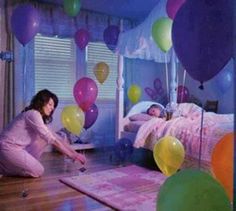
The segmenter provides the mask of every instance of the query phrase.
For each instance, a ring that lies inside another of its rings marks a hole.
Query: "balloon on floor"
[[[231,205],[226,193],[221,185],[212,177],[208,173],[195,169],[186,169],[180,171],[168,178],[161,187],[158,194],[156,210],[161,211],[204,211],[231,211]]]

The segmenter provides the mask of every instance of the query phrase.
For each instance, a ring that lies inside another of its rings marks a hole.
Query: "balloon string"
[[[184,89],[185,86],[186,76],[186,70],[184,70],[183,77],[182,85]],[[180,100],[181,104],[183,102],[184,92],[185,91],[181,90],[181,102]]]
[[[198,166],[199,170],[201,166],[201,160],[202,146],[202,139],[203,125],[204,114],[204,110],[202,106],[201,116],[201,120],[200,133],[200,138],[199,153]]]
[[[27,84],[26,75],[27,70],[26,67],[26,48],[24,45],[23,50],[24,48],[23,57],[23,81],[22,79],[23,83],[23,107],[27,106],[26,105],[26,82]]]
[[[170,102],[170,98],[169,100],[170,97],[169,88],[169,82],[168,71],[167,60],[167,56],[165,53],[165,65],[166,79],[166,86],[168,97],[168,102]]]

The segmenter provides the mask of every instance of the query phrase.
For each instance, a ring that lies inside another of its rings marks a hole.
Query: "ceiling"
[[[147,1],[139,0],[81,0],[81,9],[98,12],[101,13],[118,17],[127,18],[138,21],[140,22],[144,20],[159,1],[160,0],[145,0]],[[63,0],[38,0],[38,2],[46,2],[61,5],[63,5]]]

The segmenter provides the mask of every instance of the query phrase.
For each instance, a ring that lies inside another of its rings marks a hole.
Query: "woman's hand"
[[[83,154],[79,153],[76,152],[76,153],[73,159],[75,162],[78,161],[82,164],[85,164],[86,162],[86,158]]]

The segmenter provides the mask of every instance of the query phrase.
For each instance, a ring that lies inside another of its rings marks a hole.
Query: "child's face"
[[[157,117],[160,117],[161,112],[159,108],[150,108],[149,111],[149,115]]]

